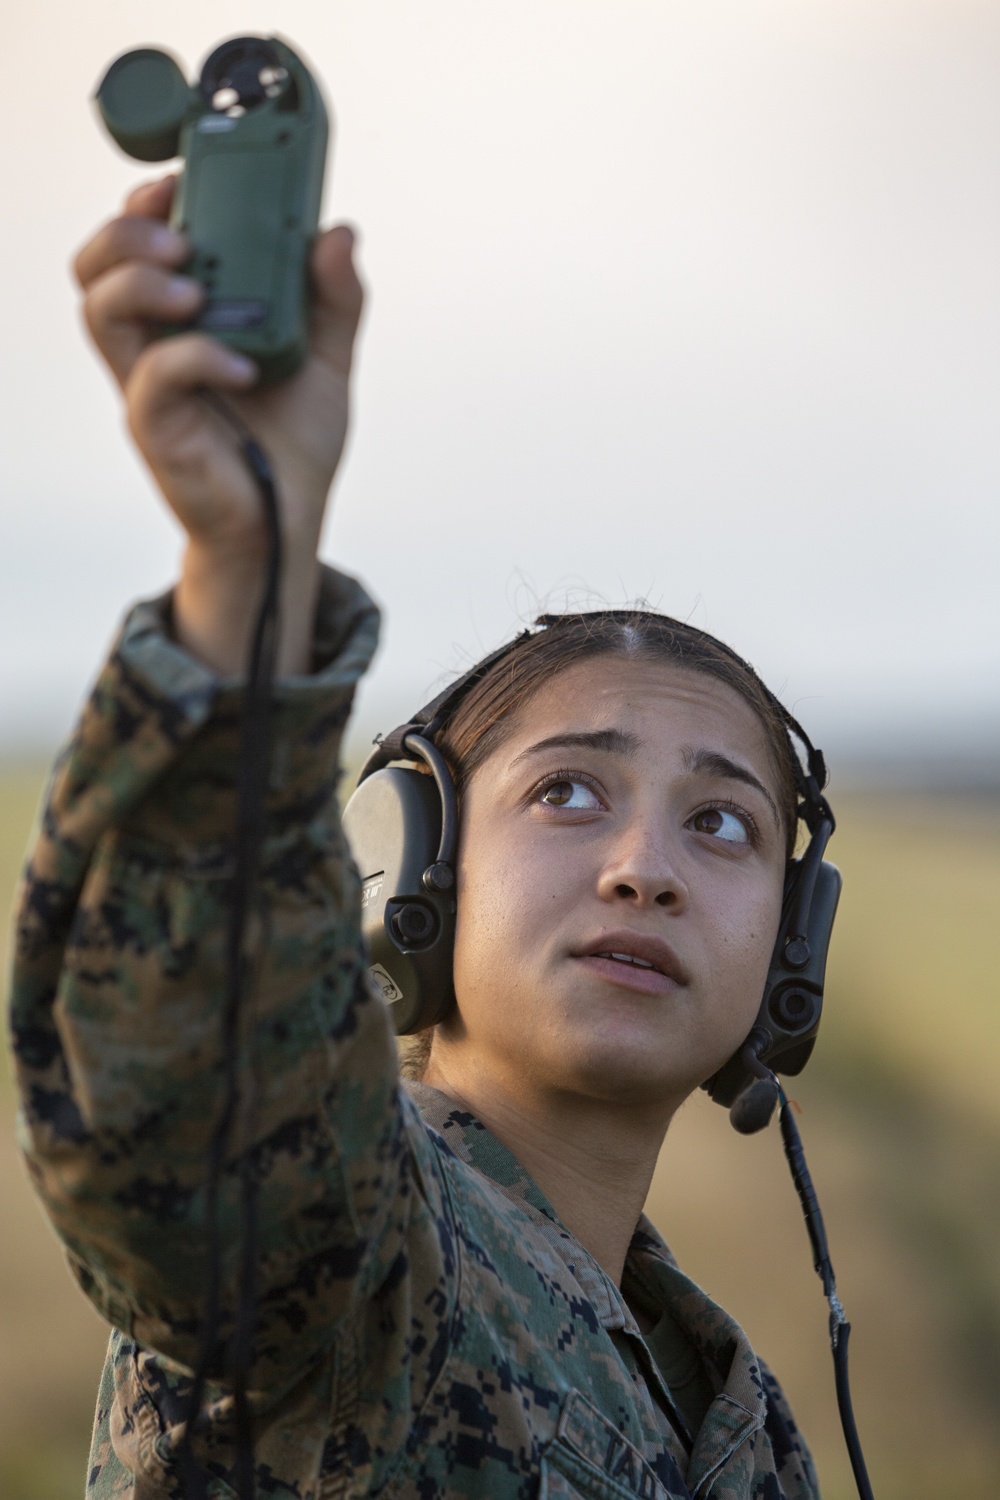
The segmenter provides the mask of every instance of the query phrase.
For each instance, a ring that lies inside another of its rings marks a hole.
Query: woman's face
[[[659,662],[607,656],[584,661],[561,672],[522,709],[508,738],[473,775],[463,797],[459,859],[455,982],[459,1013],[443,1027],[442,1043],[461,1047],[465,1064],[516,1087],[528,1086],[623,1102],[677,1104],[725,1062],[748,1033],[758,1008],[779,920],[785,862],[785,836],[777,808],[777,781],[761,721],[736,692],[712,677]]]

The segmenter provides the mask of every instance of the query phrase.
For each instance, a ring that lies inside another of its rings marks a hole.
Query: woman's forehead
[[[700,732],[737,740],[750,753],[760,753],[768,763],[771,757],[767,733],[756,711],[732,686],[711,674],[671,662],[641,657],[599,656],[568,665],[537,690],[515,715],[506,737],[507,745],[542,732],[547,736],[556,725],[569,731],[619,729],[640,737],[660,740]]]
[[[492,787],[494,796],[505,797],[530,774],[543,774],[553,761],[561,768],[580,765],[577,756],[593,752],[612,755],[632,766],[629,776],[722,775],[756,784],[772,806],[790,845],[796,824],[794,799],[776,731],[737,688],[706,670],[650,656],[604,653],[563,666],[493,726],[493,744],[470,774],[469,787]]]

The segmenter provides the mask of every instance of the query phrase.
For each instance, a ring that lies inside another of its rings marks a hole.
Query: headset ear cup
[[[392,766],[371,773],[359,785],[345,808],[342,825],[361,879],[361,930],[368,949],[370,979],[389,1007],[396,1033],[406,1036],[441,1021],[454,1003],[453,960],[455,921],[455,888],[440,890],[422,877],[436,862],[441,830],[441,802],[432,777],[412,768]]]
[[[804,941],[796,941],[788,926],[805,871],[802,859],[791,862],[786,879],[781,922],[760,1005],[750,1036],[762,1042],[753,1049],[760,1062],[775,1071],[796,1076],[805,1066],[813,1050],[822,1014],[827,956],[842,883],[840,871],[826,860],[819,865],[805,924]],[[712,1099],[729,1109],[756,1079],[742,1055],[745,1042],[719,1071],[703,1085]]]

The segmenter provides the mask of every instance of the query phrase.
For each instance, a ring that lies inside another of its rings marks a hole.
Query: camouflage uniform
[[[689,1451],[680,1419],[623,1294],[568,1231],[514,1156],[473,1117],[427,1086],[400,1087],[388,1015],[367,986],[358,928],[359,891],[336,818],[337,743],[378,632],[375,609],[355,582],[324,573],[312,675],[279,686],[262,879],[261,963],[245,1039],[243,1144],[259,1183],[259,1311],[252,1378],[259,1495],[287,1500],[353,1496],[642,1499],[816,1500],[813,1468],[778,1389],[737,1325],[680,1272],[653,1227],[642,1218],[631,1243],[623,1285],[630,1302],[670,1312],[692,1343],[716,1395]],[[29,1168],[82,1287],[114,1328],[99,1397],[88,1493],[99,1498],[181,1496],[174,1462],[198,1336],[203,1280],[205,1147],[219,1099],[218,997],[222,989],[240,692],[183,653],[169,638],[169,600],[134,609],[55,773],[24,889],[17,935],[12,1025],[23,1103],[21,1126]],[[233,1411],[225,1386],[209,1384],[209,1415],[195,1443],[222,1496],[232,1495]],[[229,1164],[220,1197],[231,1308],[238,1201],[237,1164]]]

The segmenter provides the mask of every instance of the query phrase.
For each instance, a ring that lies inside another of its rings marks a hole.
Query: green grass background
[[[854,1325],[851,1348],[856,1410],[878,1500],[995,1500],[1000,1494],[1000,995],[996,954],[1000,913],[1000,803],[968,794],[919,797],[884,792],[835,796],[840,825],[831,852],[846,874],[822,1037],[814,1061],[792,1090],[801,1107],[800,1125],[825,1214],[842,1296]],[[698,1095],[673,1122],[648,1205],[687,1271],[736,1314],[782,1379],[816,1455],[826,1500],[847,1500],[853,1493],[836,1415],[824,1305],[776,1130],[746,1141],[733,1133],[724,1112]],[[57,1244],[28,1188],[15,1148],[13,1095],[5,1062],[0,1069],[0,1492],[1,1500],[81,1500],[94,1398],[107,1332],[70,1279]],[[0,912],[8,909],[43,779],[41,767],[0,765]]]

